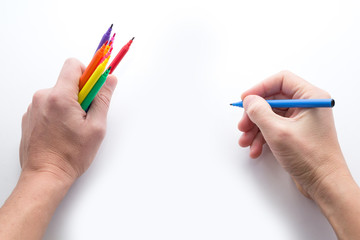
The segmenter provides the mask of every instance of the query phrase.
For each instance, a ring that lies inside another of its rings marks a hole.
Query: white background
[[[15,186],[20,172],[18,150],[21,133],[21,118],[36,90],[53,86],[64,61],[69,57],[76,57],[85,64],[89,63],[102,35],[113,22],[116,34],[115,53],[132,37],[136,37],[130,50],[115,72],[119,82],[113,97],[109,114],[107,135],[92,166],[75,184],[57,210],[44,237],[48,240],[103,239],[291,239],[336,239],[332,229],[315,204],[300,194],[288,175],[279,166],[267,148],[259,159],[253,160],[248,157],[248,149],[242,149],[237,144],[240,134],[236,128],[244,110],[228,106],[230,102],[238,101],[242,92],[270,75],[285,69],[292,71],[331,94],[336,100],[334,111],[339,140],[348,163],[356,181],[360,181],[360,169],[358,143],[360,110],[357,106],[360,76],[360,8],[357,1],[334,0],[218,1],[192,0],[173,1],[157,0],[106,1],[74,0],[34,1],[3,1],[0,8],[1,63],[0,205],[5,200]]]

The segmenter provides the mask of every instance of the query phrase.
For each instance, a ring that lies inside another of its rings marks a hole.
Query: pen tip
[[[130,40],[133,41],[135,37],[134,37]]]
[[[114,24],[111,24],[110,29],[112,29],[113,25]]]

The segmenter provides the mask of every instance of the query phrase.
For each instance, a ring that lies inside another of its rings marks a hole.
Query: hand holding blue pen
[[[312,85],[294,74],[287,72],[282,72],[269,78],[243,93],[241,97],[244,102],[233,104],[235,106],[243,106],[245,111],[243,116],[238,125],[239,130],[243,133],[239,140],[239,146],[244,147],[250,147],[250,157],[255,158],[259,157],[263,150],[262,146],[266,143],[278,162],[291,176],[301,193],[315,201],[329,221],[337,235],[342,239],[359,239],[360,233],[358,221],[360,209],[360,190],[349,171],[339,145],[338,141],[331,107],[335,104],[327,92]],[[304,106],[299,104],[319,103],[326,104],[325,108],[315,108],[311,111],[302,111]],[[266,100],[264,99],[291,99],[289,100]]]
[[[269,78],[243,93],[241,97],[243,101],[232,105],[245,108],[244,114],[238,125],[239,130],[243,133],[239,140],[239,146],[244,147],[250,147],[250,157],[255,158],[259,157],[263,150],[263,144],[267,144],[279,163],[292,177],[300,191],[306,196],[312,198],[324,211],[325,207],[320,197],[322,193],[337,190],[333,187],[338,180],[337,174],[347,177],[345,179],[352,179],[347,167],[338,142],[331,107],[335,105],[333,100],[327,92],[312,85],[294,74],[287,72],[281,72]],[[327,107],[314,111],[303,111],[299,107]],[[340,211],[335,211],[340,220],[342,216]],[[333,181],[321,181],[330,176]],[[286,100],[264,100],[269,99],[288,99]],[[277,107],[287,108],[281,110]],[[349,184],[353,184],[350,180]]]

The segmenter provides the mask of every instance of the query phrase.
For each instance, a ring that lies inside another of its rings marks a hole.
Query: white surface
[[[15,185],[19,174],[18,147],[21,134],[21,118],[36,90],[53,86],[64,61],[67,57],[75,57],[88,64],[101,36],[112,22],[117,35],[114,52],[135,35],[135,40],[129,52],[116,71],[119,81],[109,112],[107,136],[92,166],[77,182],[59,207],[43,239],[230,239],[335,239],[332,229],[313,202],[303,197],[296,189],[290,178],[279,166],[268,150],[257,160],[248,159],[248,149],[242,149],[236,144],[240,134],[236,128],[243,110],[230,107],[229,103],[238,100],[242,92],[268,76],[284,69],[290,70],[331,93],[337,102],[334,111],[340,143],[354,177],[359,182],[360,171],[358,137],[360,133],[358,99],[360,68],[359,8],[356,1],[333,0],[271,1],[204,1],[200,0],[162,1],[73,1],[69,0],[35,1],[4,1],[0,9],[2,88],[0,98],[2,105],[0,145],[0,204],[6,199]]]

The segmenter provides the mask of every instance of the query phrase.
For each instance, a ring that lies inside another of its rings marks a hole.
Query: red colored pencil
[[[119,52],[113,60],[109,66],[110,72],[109,74],[111,74],[115,69],[122,59],[125,56],[129,49],[134,39],[133,37]]]

